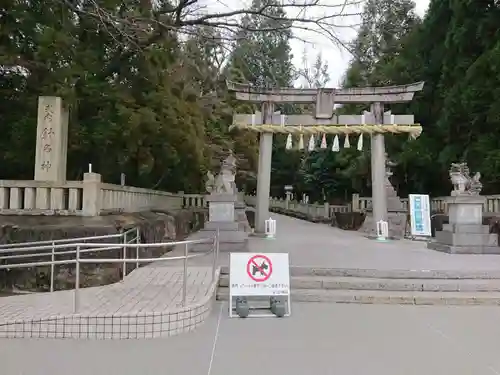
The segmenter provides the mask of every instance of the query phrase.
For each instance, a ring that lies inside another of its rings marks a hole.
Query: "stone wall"
[[[26,242],[118,234],[120,231],[140,227],[141,242],[165,242],[184,239],[187,235],[202,228],[208,210],[198,209],[196,210],[182,210],[174,212],[150,212],[92,217],[54,217],[0,216],[0,244]],[[50,266],[0,270],[0,291],[18,290],[41,291],[48,291],[50,287]],[[81,285],[85,287],[103,285],[119,281],[122,276],[122,264],[82,264],[80,276]],[[57,265],[54,271],[54,290],[74,289],[75,279],[75,265]],[[83,253],[81,258],[123,258],[122,249],[113,250]],[[144,258],[157,257],[171,250],[164,248],[140,249],[139,257]],[[50,256],[43,258],[25,258],[14,260],[8,262],[26,263],[44,260],[50,260]],[[74,259],[76,254],[57,255],[57,260]],[[127,252],[127,258],[135,258],[136,250],[130,247]],[[101,239],[101,243],[117,243],[122,241],[118,239]],[[127,264],[127,274],[134,268],[136,264]],[[131,234],[130,241],[136,235]]]

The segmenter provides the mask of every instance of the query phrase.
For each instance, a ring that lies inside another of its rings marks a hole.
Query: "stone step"
[[[361,290],[403,291],[420,292],[424,291],[431,292],[500,292],[500,279],[494,279],[489,280],[483,279],[393,279],[352,277],[306,276],[291,276],[291,289],[308,289]],[[229,287],[229,275],[221,275],[219,283],[220,287]]]
[[[484,279],[488,280],[495,279],[500,279],[500,270],[401,270],[393,269],[389,270],[369,269],[345,268],[328,268],[312,267],[290,266],[290,276],[317,276],[340,277],[354,277],[384,279],[476,279]],[[221,275],[225,275],[229,274],[229,266],[221,266]]]
[[[291,292],[292,302],[315,302],[338,303],[379,304],[388,304],[435,305],[500,305],[500,293],[496,292],[482,292],[476,293],[454,292],[410,292],[346,290],[306,289],[296,289]],[[218,300],[228,301],[229,292],[228,288],[219,288],[217,295]]]

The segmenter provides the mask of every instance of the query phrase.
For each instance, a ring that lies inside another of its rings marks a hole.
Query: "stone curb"
[[[292,302],[316,302],[339,303],[372,304],[414,305],[454,305],[466,306],[481,305],[496,306],[500,305],[500,293],[484,293],[484,296],[477,295],[473,296],[465,293],[461,296],[456,293],[422,292],[413,293],[405,293],[373,291],[374,292],[360,291],[310,290],[293,290],[291,293]],[[221,289],[217,294],[217,300],[228,301],[228,290]]]
[[[384,279],[474,279],[500,279],[500,270],[399,270],[395,269],[391,270],[366,269],[352,268],[329,268],[313,267],[291,266],[290,271],[291,277],[298,276],[314,276],[337,277],[354,277]],[[229,269],[226,265],[221,268],[221,275],[228,275]]]
[[[469,292],[473,293],[478,292],[500,292],[500,280],[470,279],[465,280],[461,279],[383,279],[367,278],[345,277],[292,277],[290,281],[292,289],[312,289],[335,290],[393,291],[416,292]],[[219,282],[219,287],[224,288],[229,286],[229,279],[228,275],[222,275]]]

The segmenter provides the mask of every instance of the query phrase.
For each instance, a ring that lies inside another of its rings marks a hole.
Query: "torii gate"
[[[422,127],[414,123],[414,115],[393,115],[388,112],[384,113],[384,103],[402,103],[411,101],[415,93],[422,90],[424,82],[398,86],[352,88],[340,89],[329,88],[309,89],[285,88],[264,88],[227,81],[228,90],[234,92],[237,100],[260,104],[263,112],[254,114],[235,114],[232,128],[244,129],[260,133],[259,157],[257,183],[257,195],[255,231],[262,234],[265,229],[265,221],[269,216],[269,204],[271,165],[273,133],[290,134],[368,134],[372,135],[371,156],[373,212],[375,224],[381,220],[387,221],[387,210],[385,186],[385,152],[384,133],[408,133],[415,138],[420,135]],[[315,113],[311,115],[293,115],[285,116],[275,112],[275,103],[302,104],[315,104]],[[336,103],[340,104],[359,103],[369,103],[372,109],[362,115],[334,115],[334,108]]]

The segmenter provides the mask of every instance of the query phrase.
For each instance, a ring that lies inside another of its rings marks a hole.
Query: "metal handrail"
[[[122,279],[126,277],[126,264],[131,263],[135,263],[137,269],[141,263],[152,263],[160,261],[184,260],[183,268],[182,305],[186,305],[187,287],[187,273],[188,259],[209,255],[213,253],[212,276],[212,283],[214,283],[219,252],[219,230],[214,238],[210,238],[172,242],[156,243],[140,243],[139,231],[137,227],[136,232],[136,237],[132,239],[136,243],[130,243],[126,241],[127,238],[125,234],[123,243],[118,244],[94,243],[85,243],[83,242],[49,246],[34,246],[26,248],[12,249],[15,251],[46,250],[51,249],[52,253],[34,254],[22,254],[0,257],[0,260],[22,258],[26,258],[30,256],[51,256],[51,261],[44,261],[25,263],[17,263],[0,265],[0,269],[5,269],[28,268],[42,266],[51,266],[51,292],[53,292],[54,280],[54,269],[55,265],[76,264],[74,298],[74,313],[78,313],[79,307],[80,269],[80,263],[123,263]],[[180,245],[184,245],[184,256],[151,258],[139,258],[139,248],[169,247]],[[111,250],[115,249],[123,249],[123,258],[119,259],[93,258],[82,258],[79,256],[83,253]],[[213,247],[210,251],[198,254],[189,254],[189,244],[213,243]],[[76,254],[75,259],[55,260],[55,256],[64,254]],[[135,259],[127,258],[127,248],[136,248],[136,255]],[[75,250],[55,252],[55,248],[67,248],[76,246]],[[0,253],[10,252],[7,250],[0,250]]]
[[[49,240],[34,242],[29,242],[0,245],[0,254],[9,254],[11,255],[0,256],[0,261],[35,257],[44,257],[51,256],[50,285],[50,292],[54,292],[54,281],[55,265],[62,264],[55,261],[56,256],[71,254],[76,254],[76,244],[83,242],[116,238],[120,238],[120,242],[115,243],[107,247],[100,247],[97,249],[81,250],[84,252],[114,250],[122,248],[120,244],[133,242],[140,243],[140,232],[138,227],[115,234],[54,240]],[[36,267],[41,262],[30,262],[31,267]],[[20,268],[12,265],[5,265],[1,268]],[[128,235],[135,232],[135,237],[128,241]],[[75,250],[63,251],[56,251],[62,249],[67,249],[72,248]],[[15,253],[30,252],[29,254],[17,254]],[[44,252],[44,250],[50,250],[50,252]],[[125,263],[122,267],[126,267]],[[37,253],[32,253],[34,250]]]
[[[67,243],[73,243],[77,242],[90,241],[104,239],[116,238],[120,238],[129,234],[137,230],[136,227],[121,233],[105,235],[84,237],[76,238],[72,238],[52,240],[47,240],[32,242],[26,242],[10,244],[1,244],[0,249],[8,248],[12,249],[20,247],[39,246],[44,244],[49,245],[62,243],[66,244]]]

